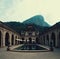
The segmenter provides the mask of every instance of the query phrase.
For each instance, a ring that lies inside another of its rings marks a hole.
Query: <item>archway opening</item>
[[[1,37],[2,35],[0,30],[0,32],[0,48],[1,46]]]
[[[36,44],[40,43],[39,42],[38,36],[36,39]]]
[[[45,44],[45,36],[43,36],[43,44]]]
[[[15,36],[15,45],[17,45],[17,36]]]
[[[58,42],[60,48],[60,31],[58,36],[59,38]]]
[[[55,48],[56,41],[55,37],[55,33],[52,33],[51,36],[51,40],[53,41],[53,45]]]
[[[22,44],[24,44],[24,38],[22,38]]]
[[[14,45],[14,35],[12,35],[11,44]]]
[[[33,39],[29,38],[29,44],[32,44],[32,40]]]
[[[5,35],[5,46],[8,46],[9,42],[9,35],[8,31]]]
[[[47,38],[47,43],[49,46],[49,36],[48,34],[46,40]]]

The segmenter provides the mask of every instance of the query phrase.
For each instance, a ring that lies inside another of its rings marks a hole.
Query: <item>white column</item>
[[[15,44],[15,39],[16,35],[14,35],[14,46]]]
[[[12,44],[12,40],[11,42],[12,36],[13,35],[9,34],[10,38],[9,36],[10,47]]]
[[[18,40],[17,41],[17,46],[18,44]],[[16,39],[18,39],[18,36],[17,37]]]
[[[2,45],[4,48],[5,44],[5,31],[3,31],[2,34]]]
[[[56,35],[55,40],[56,38],[55,43],[56,41],[55,45],[57,46],[54,47],[58,47],[58,32],[55,32],[55,37]]]

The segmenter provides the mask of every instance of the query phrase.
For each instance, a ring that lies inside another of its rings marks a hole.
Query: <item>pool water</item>
[[[15,49],[20,50],[47,50],[45,48],[38,46],[40,45],[32,44],[26,44],[21,46],[20,46]]]

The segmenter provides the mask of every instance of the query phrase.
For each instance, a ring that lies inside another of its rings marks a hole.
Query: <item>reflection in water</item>
[[[38,46],[40,45],[34,44],[26,44],[24,45],[15,49],[19,50],[45,50],[45,48]]]

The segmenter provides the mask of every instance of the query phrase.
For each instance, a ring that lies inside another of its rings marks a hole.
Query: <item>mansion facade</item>
[[[32,44],[33,43],[39,43],[39,34],[40,32],[35,30],[34,26],[32,25],[28,25],[25,31],[22,31],[20,35],[21,36],[21,40],[22,42],[21,43],[25,42],[26,43]]]

